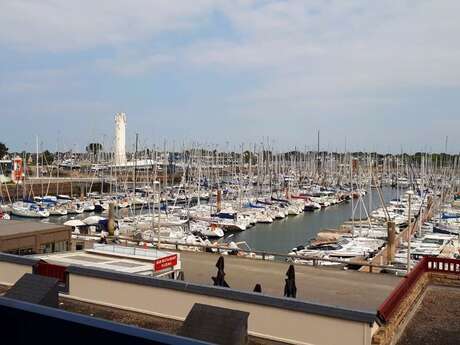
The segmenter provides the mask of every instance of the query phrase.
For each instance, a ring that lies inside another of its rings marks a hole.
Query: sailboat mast
[[[136,193],[136,189],[137,171],[137,164],[138,146],[138,133],[136,133],[135,153],[134,156],[134,181],[133,185],[134,191],[133,190],[135,196]]]
[[[38,136],[36,136],[36,176],[38,179],[39,175],[39,151]]]

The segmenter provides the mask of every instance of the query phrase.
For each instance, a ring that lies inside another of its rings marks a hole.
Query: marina
[[[241,144],[241,152],[215,152],[195,146],[172,152],[165,146],[162,151],[140,148],[136,137],[136,151],[128,154],[125,148],[127,115],[118,112],[115,117],[115,154],[105,158],[92,155],[81,155],[40,166],[38,158],[35,169],[24,166],[20,157],[14,158],[10,166],[11,182],[15,183],[16,197],[10,190],[11,184],[1,183],[2,217],[59,224],[71,227],[74,240],[122,243],[141,246],[182,248],[186,250],[201,250],[273,260],[287,260],[295,263],[360,268],[360,263],[387,267],[384,271],[401,274],[425,255],[458,257],[459,212],[456,208],[458,194],[458,157],[442,164],[427,154],[414,158],[386,155],[299,151],[287,153],[278,152],[268,143],[245,151]],[[70,184],[70,195],[49,193],[52,184],[57,192],[60,184]],[[41,185],[43,194],[37,194],[36,187]],[[78,187],[78,194],[74,193],[74,185]]]
[[[268,144],[239,152],[207,150],[194,146],[177,151],[138,148],[130,153],[124,149],[126,114],[115,114],[115,141],[119,147],[104,157],[86,154],[58,157],[47,165],[35,155],[35,161],[17,156],[2,161],[2,180],[0,186],[0,290],[7,296],[20,296],[24,284],[34,285],[37,279],[51,279],[54,286],[53,308],[59,299],[62,308],[92,316],[95,309],[110,308],[112,315],[124,315],[128,309],[138,325],[146,319],[142,314],[154,315],[156,324],[169,325],[173,319],[180,334],[194,313],[218,313],[223,306],[243,317],[252,315],[241,344],[272,342],[276,344],[338,344],[335,335],[324,337],[300,330],[307,324],[343,329],[338,336],[350,344],[390,344],[401,322],[409,322],[412,302],[429,303],[423,295],[435,292],[444,299],[446,289],[457,289],[456,281],[460,272],[460,201],[459,156],[439,158],[427,153],[417,156],[368,153],[306,151],[280,152]],[[267,328],[265,308],[269,308],[277,325],[287,318],[294,327],[287,330],[276,325]],[[410,323],[400,341],[405,342],[414,331]],[[169,300],[180,300],[183,307],[175,307]],[[20,297],[30,302],[31,295]],[[217,332],[211,327],[207,334]],[[156,301],[146,305],[145,300]]]
[[[224,236],[221,242],[236,241],[245,241],[253,250],[286,253],[298,245],[304,244],[315,237],[317,233],[322,230],[339,228],[345,221],[349,221],[352,213],[351,208],[351,203],[344,203],[325,210],[318,210],[314,212],[303,212],[297,217],[290,217],[267,224],[260,223],[251,228],[247,231],[237,232],[232,232]],[[63,224],[69,221],[76,220],[83,220],[100,214],[92,211],[79,214],[75,214],[50,217],[40,221],[59,224]],[[397,191],[389,187],[384,190],[384,197],[387,202],[396,196]],[[373,190],[373,201],[372,210],[378,208],[380,203],[377,196],[377,192]],[[12,215],[12,219],[32,221],[37,221],[32,218],[28,218]],[[364,196],[365,203],[368,205],[368,197]],[[131,215],[137,211],[127,212]],[[141,213],[148,213],[146,210]]]
[[[460,333],[460,147],[458,104],[460,60],[457,40],[460,32],[459,4],[452,0],[395,2],[266,0],[91,2],[1,0],[0,17],[5,29],[0,32],[0,278],[0,344],[259,345],[459,345]]]

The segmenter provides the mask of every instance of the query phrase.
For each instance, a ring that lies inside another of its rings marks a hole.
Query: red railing
[[[66,268],[67,267],[58,265],[50,264],[44,261],[39,261],[36,266],[36,268],[35,272],[40,275],[54,278],[58,279],[60,283],[62,283],[66,284],[67,281],[66,276]]]
[[[387,322],[395,312],[402,301],[415,285],[422,275],[426,272],[432,272],[453,274],[460,275],[460,260],[431,257],[424,257],[415,267],[398,285],[388,297],[381,305],[378,310],[378,316],[382,321]]]

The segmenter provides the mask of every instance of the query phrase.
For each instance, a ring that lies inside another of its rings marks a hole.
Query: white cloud
[[[0,42],[18,48],[29,50],[36,49],[48,51],[58,51],[86,49],[101,46],[112,46],[134,41],[138,42],[148,38],[157,33],[172,30],[186,29],[194,25],[194,21],[207,13],[214,1],[208,0],[202,0],[184,1],[179,4],[169,0],[135,0],[131,1],[117,0],[100,0],[60,1],[44,0],[38,1],[16,0],[3,0],[0,4],[0,23],[4,29],[0,30]]]
[[[460,23],[457,19],[460,1],[416,1],[396,2],[338,1],[326,2],[286,1],[270,3],[266,6],[227,7],[227,14],[235,27],[242,35],[243,40],[235,42],[222,41],[214,42],[205,42],[188,50],[190,61],[207,66],[210,64],[225,70],[245,69],[258,70],[275,77],[274,82],[285,79],[302,81],[310,79],[312,88],[341,87],[347,89],[359,87],[378,87],[394,83],[409,86],[419,85],[454,86],[460,84],[460,45],[455,44],[460,33]]]
[[[0,80],[0,95],[4,94],[15,95],[21,95],[28,94],[37,96],[49,93],[55,93],[64,89],[69,91],[82,86],[78,76],[81,72],[74,68],[44,68],[42,69],[25,69],[20,71],[8,72],[3,74]]]
[[[320,1],[316,0],[195,0],[191,1],[153,0],[56,1],[46,0],[36,2],[19,0],[2,0],[0,4],[0,45],[23,54],[54,52],[71,54],[101,48],[108,53],[77,60],[76,72],[59,75],[44,69],[31,76],[24,72],[9,78],[0,87],[0,96],[5,90],[36,94],[42,91],[41,86],[55,89],[78,88],[78,73],[108,72],[129,79],[163,70],[208,73],[220,73],[224,77],[252,76],[252,88],[245,85],[230,95],[211,101],[225,105],[227,116],[234,116],[234,131],[252,117],[255,124],[263,118],[263,132],[276,133],[280,127],[280,115],[284,121],[299,124],[295,130],[300,132],[303,125],[322,127],[331,122],[330,129],[347,116],[350,124],[365,126],[366,120],[396,111],[414,92],[422,90],[429,94],[431,89],[460,87],[460,22],[457,17],[460,10],[460,0],[410,0],[393,1],[343,0]],[[220,33],[219,28],[211,36],[199,31],[215,12],[225,18],[225,27],[231,34]],[[173,32],[184,39],[155,51],[155,44],[162,34]],[[206,113],[207,104],[197,104]],[[343,128],[331,131],[338,135]],[[197,79],[196,88],[202,86]]]
[[[157,68],[159,69],[165,65],[174,63],[176,60],[173,55],[161,54],[146,55],[146,56],[138,54],[121,54],[111,59],[100,59],[95,62],[96,67],[101,69],[110,71],[118,75],[126,77],[131,77],[144,75],[147,73],[154,72]]]

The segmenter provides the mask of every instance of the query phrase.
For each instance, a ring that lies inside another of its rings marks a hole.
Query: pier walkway
[[[351,309],[375,312],[378,308],[399,282],[401,278],[382,274],[371,274],[362,272],[339,270],[335,268],[302,266],[296,265],[296,276],[297,298],[310,302],[337,306]],[[288,263],[253,260],[234,256],[225,256],[225,279],[231,288],[246,291],[252,291],[257,283],[261,284],[263,293],[274,296],[282,296],[284,291],[285,275],[289,265]],[[215,264],[219,256],[208,253],[197,253],[180,251],[185,281],[202,284],[212,284],[211,277],[216,275],[217,270]]]
[[[419,227],[419,221],[413,221],[410,227],[408,226],[398,234],[395,238],[395,242],[394,244],[396,250],[403,241],[408,241],[409,237],[415,233]],[[380,251],[377,255],[375,255],[371,261],[372,264],[377,265],[383,265],[388,264],[389,247],[387,243]],[[432,218],[439,206],[440,201],[436,200],[431,202],[426,213],[423,214],[422,223],[426,222]],[[369,266],[364,266],[359,270],[365,272],[369,272]],[[379,273],[380,272],[379,268],[372,271],[375,273]]]

